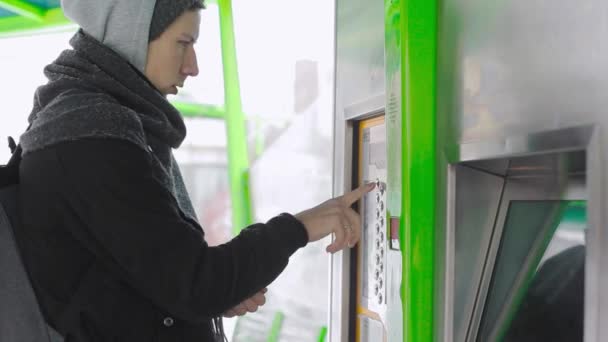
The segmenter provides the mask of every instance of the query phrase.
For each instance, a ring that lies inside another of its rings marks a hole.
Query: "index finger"
[[[349,207],[360,199],[367,193],[374,189],[375,185],[375,183],[371,182],[370,183],[363,185],[352,191],[341,196],[340,199],[345,205]]]

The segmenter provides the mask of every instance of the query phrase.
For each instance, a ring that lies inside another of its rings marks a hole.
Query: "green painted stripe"
[[[225,111],[223,107],[202,104],[190,103],[175,101],[171,101],[172,105],[179,110],[182,116],[191,118],[198,117],[202,118],[221,119],[225,119]]]
[[[402,4],[403,51],[402,58],[402,93],[403,171],[403,217],[402,221],[403,267],[402,297],[404,302],[404,326],[405,342],[432,342],[434,337],[434,276],[436,197],[436,136],[435,132],[436,112],[436,30],[437,6],[435,1],[421,0],[404,0]]]
[[[0,8],[5,9],[18,15],[33,20],[41,22],[44,21],[44,17],[47,10],[23,0],[0,0]]]
[[[75,27],[63,14],[62,9],[52,9],[45,13],[42,21],[37,21],[24,17],[18,16],[14,17],[2,18],[0,20],[0,38],[4,37],[35,34],[39,31],[45,30],[51,28],[65,27],[66,29]]]
[[[218,0],[220,19],[220,27],[224,81],[226,118],[228,152],[229,170],[229,176],[231,191],[233,232],[236,236],[243,228],[252,223],[252,212],[250,200],[248,193],[248,171],[249,163],[247,143],[247,135],[244,116],[242,110],[234,29],[231,0]]]
[[[274,317],[269,334],[268,339],[267,337],[267,342],[277,342],[279,341],[279,337],[285,315],[281,312],[277,312]]]

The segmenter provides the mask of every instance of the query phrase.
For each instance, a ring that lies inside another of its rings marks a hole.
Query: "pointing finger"
[[[345,194],[339,198],[343,204],[349,207],[360,199],[367,193],[373,190],[375,186],[375,183],[371,182],[372,183],[365,184],[350,192]]]

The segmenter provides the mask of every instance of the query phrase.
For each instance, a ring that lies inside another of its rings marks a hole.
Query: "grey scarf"
[[[191,218],[197,220],[177,164],[172,153],[172,148],[178,148],[186,136],[185,124],[180,114],[152,84],[135,68],[114,52],[80,30],[70,41],[74,49],[64,51],[54,62],[46,67],[44,72],[49,80],[47,84],[38,88],[35,95],[34,106],[29,119],[32,128],[20,137],[24,155],[34,151],[66,141],[71,141],[86,138],[110,138],[126,140],[147,151],[153,151],[157,161],[158,171],[165,186],[176,198],[182,211]]]
[[[196,216],[177,164],[173,156],[172,148],[178,148],[184,140],[186,133],[184,121],[180,114],[141,72],[112,50],[80,30],[70,41],[73,49],[64,51],[54,62],[46,67],[44,71],[49,81],[46,85],[39,87],[35,93],[34,106],[29,119],[31,126],[29,130],[21,136],[20,142],[25,156],[31,152],[63,142],[89,138],[104,138],[121,139],[133,143],[142,149],[153,153],[157,162],[155,170],[163,181],[163,185],[174,195],[182,212],[191,219],[197,221]],[[217,340],[225,340],[221,318],[215,318],[213,322]]]

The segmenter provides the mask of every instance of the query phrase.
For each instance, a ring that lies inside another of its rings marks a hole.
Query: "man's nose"
[[[199,73],[197,58],[195,50],[193,46],[191,46],[190,49],[189,53],[187,54],[186,59],[182,68],[182,73],[186,75],[194,77],[198,75]]]

